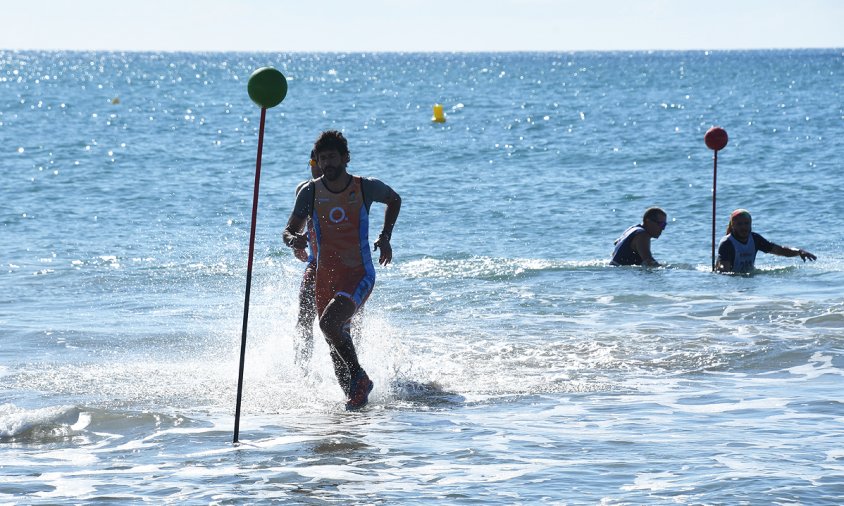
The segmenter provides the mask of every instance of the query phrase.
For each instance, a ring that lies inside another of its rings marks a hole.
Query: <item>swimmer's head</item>
[[[731,213],[729,222],[726,233],[731,234],[736,238],[743,241],[747,239],[752,229],[752,218],[750,212],[744,208],[740,208],[735,210]]]
[[[651,207],[646,210],[642,219],[642,224],[648,234],[653,238],[658,238],[667,225],[667,215],[665,211],[658,207]]]
[[[313,149],[316,160],[322,151],[335,150],[344,158],[348,158],[350,154],[349,152],[347,140],[340,131],[335,130],[323,131],[316,141]]]
[[[347,141],[341,132],[336,130],[329,130],[321,133],[314,145],[314,149],[318,165],[322,171],[322,177],[327,181],[334,181],[341,177],[343,174],[347,174],[346,169],[347,165],[350,161],[350,154],[348,148]]]
[[[751,215],[749,211],[745,209],[741,208],[734,210],[731,214],[730,218],[731,220],[736,217],[742,215],[746,215],[750,219]]]

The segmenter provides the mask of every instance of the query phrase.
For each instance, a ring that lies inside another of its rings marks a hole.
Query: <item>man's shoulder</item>
[[[764,238],[762,235],[755,232],[750,232],[753,239],[756,249],[762,251],[766,253],[770,252],[773,247],[773,243]]]
[[[297,195],[301,190],[307,186],[312,182],[313,182],[313,179],[309,179],[301,182],[297,185],[296,190]]]
[[[300,183],[297,187],[295,204],[294,205],[293,214],[302,217],[308,216],[312,210],[312,204],[314,193],[314,180],[308,180]]]
[[[643,241],[650,241],[651,237],[643,227],[635,226],[630,228],[632,229],[630,235],[633,241],[639,243]]]
[[[758,249],[760,245],[766,245],[770,242],[766,239],[760,234],[752,231],[750,235],[754,243]]]
[[[374,200],[379,201],[383,201],[388,198],[394,192],[391,187],[378,178],[370,177],[356,176],[360,178],[364,194],[369,196]]]
[[[375,185],[379,185],[386,184],[380,179],[375,177],[367,176],[356,176],[356,177],[360,178],[362,184],[372,185],[375,184]]]
[[[637,224],[632,226],[627,229],[625,233],[626,233],[631,237],[637,237],[643,234],[649,237],[645,229],[641,224]]]
[[[639,225],[634,225],[625,229],[621,234],[616,240],[614,244],[617,244],[622,241],[626,241],[628,242],[638,235],[645,230]]]

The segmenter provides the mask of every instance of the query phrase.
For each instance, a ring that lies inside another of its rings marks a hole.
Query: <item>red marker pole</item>
[[[239,429],[245,360],[248,316],[256,227],[260,177],[266,110],[277,105],[285,98],[287,91],[286,80],[279,70],[269,67],[264,67],[256,70],[250,77],[247,88],[250,97],[261,109],[254,187],[247,269],[244,309],[235,413],[233,443],[238,443]]]
[[[706,146],[714,151],[713,160],[713,174],[712,197],[712,232],[711,255],[711,261],[712,271],[715,272],[715,250],[716,228],[716,202],[717,180],[717,155],[718,151],[724,148],[729,140],[726,132],[722,127],[713,126],[705,134],[704,139]]]

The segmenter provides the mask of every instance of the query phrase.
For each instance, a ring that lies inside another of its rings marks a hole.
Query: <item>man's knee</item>
[[[324,334],[328,336],[342,334],[344,324],[354,316],[356,308],[355,304],[351,299],[341,296],[337,296],[328,304],[319,319],[319,325]]]
[[[329,314],[324,314],[319,320],[319,326],[322,332],[327,336],[334,335],[339,328],[339,325],[333,320]]]
[[[343,325],[343,320],[341,316],[331,311],[325,311],[319,319],[319,326],[322,332],[327,336],[335,336],[341,333]]]

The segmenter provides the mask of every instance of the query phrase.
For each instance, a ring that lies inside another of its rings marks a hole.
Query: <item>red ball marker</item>
[[[704,142],[709,149],[716,151],[723,149],[728,144],[728,136],[726,131],[722,128],[718,126],[713,126],[705,133]]]

